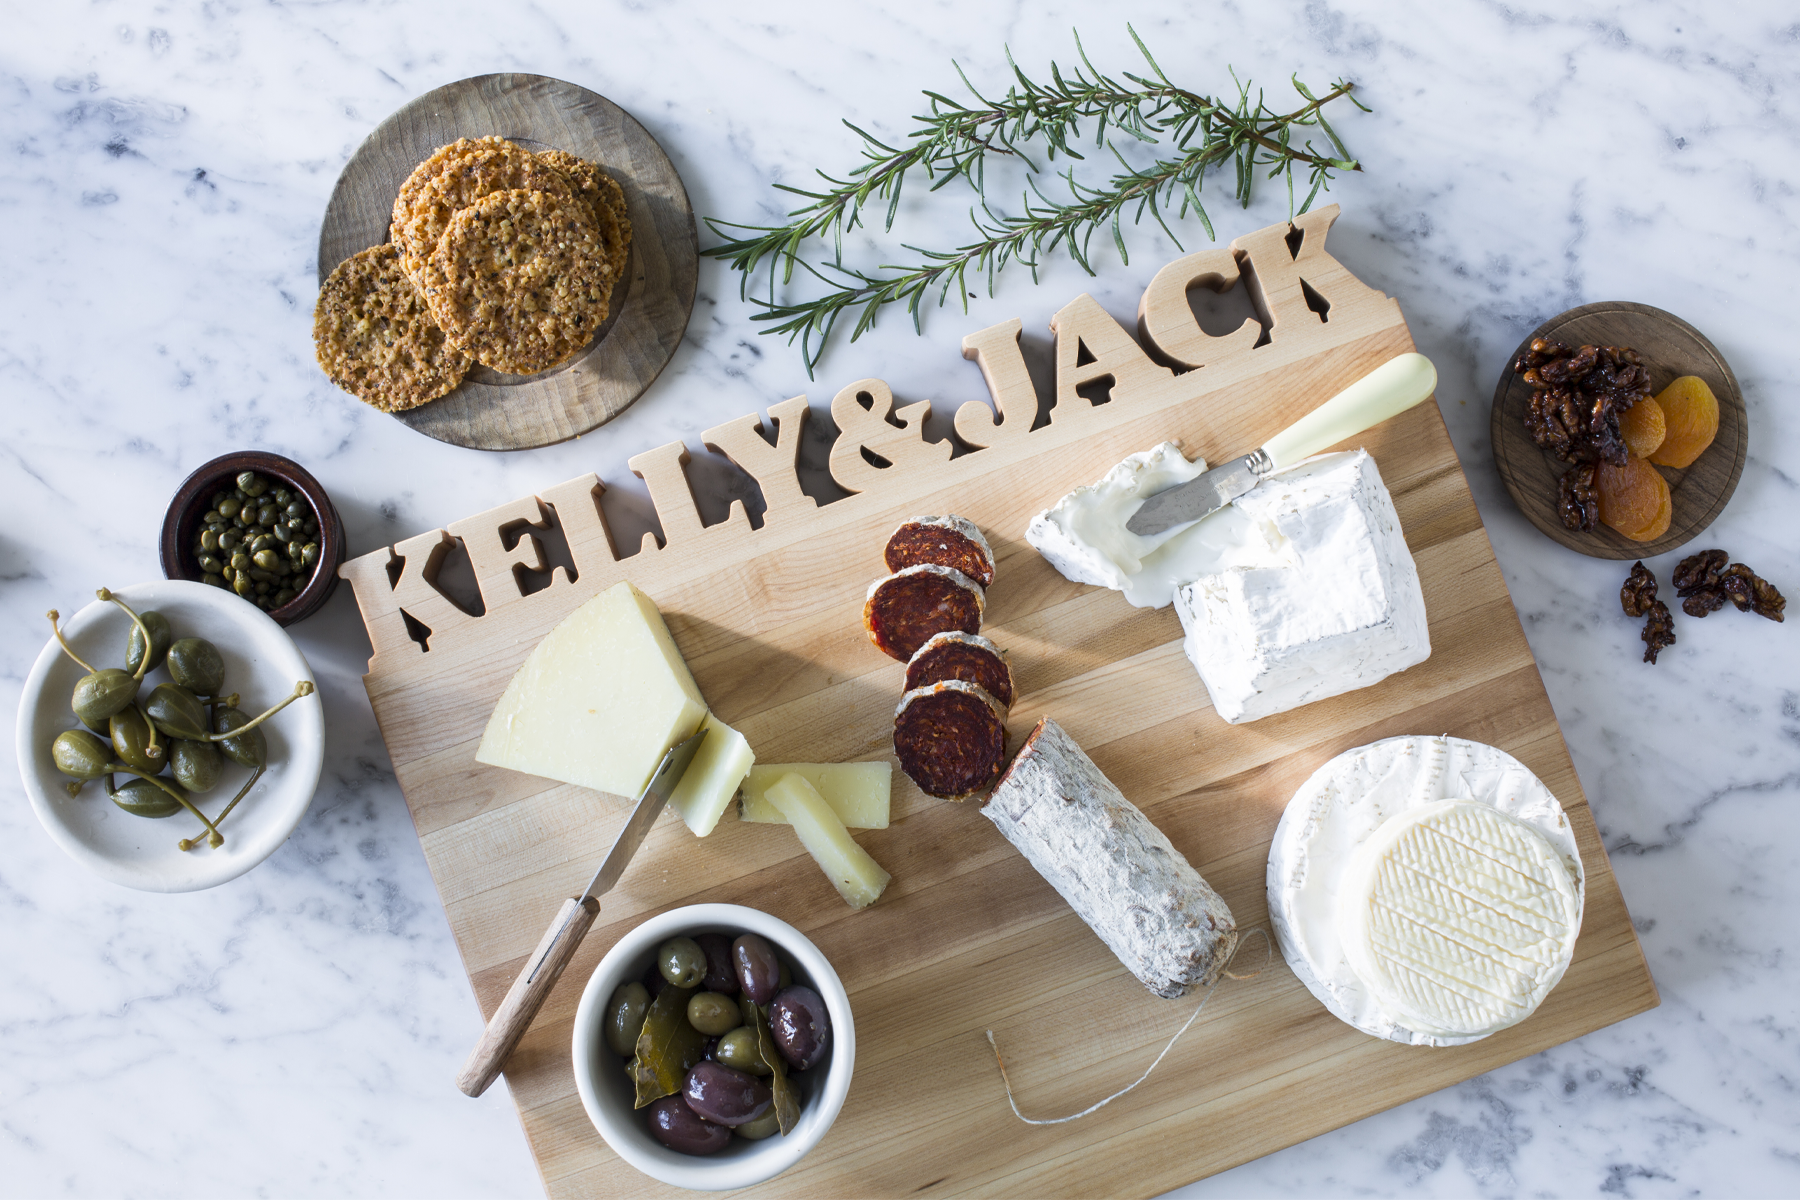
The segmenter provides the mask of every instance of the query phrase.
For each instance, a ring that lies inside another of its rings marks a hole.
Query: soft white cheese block
[[[708,709],[655,604],[628,582],[621,582],[576,609],[540,641],[518,670],[494,710],[475,756],[477,761],[628,797],[638,795],[670,746],[695,732]]]
[[[1572,828],[1556,798],[1528,768],[1503,751],[1477,742],[1445,737],[1397,737],[1347,751],[1322,766],[1294,795],[1276,831],[1267,868],[1267,902],[1277,942],[1290,968],[1331,1013],[1364,1032],[1407,1045],[1444,1046],[1470,1043],[1527,1017],[1568,968],[1581,921],[1586,882]]]
[[[787,823],[787,818],[767,799],[766,790],[786,774],[798,774],[814,787],[849,829],[887,829],[890,815],[892,765],[884,761],[823,764],[766,764],[752,767],[742,785],[739,820],[754,823]]]
[[[697,837],[710,834],[754,765],[754,753],[742,735],[708,712],[703,723],[706,733],[692,760],[668,800],[666,805],[679,815]]]
[[[1392,500],[1370,455],[1360,450],[1316,457],[1268,478],[1231,505],[1249,525],[1265,530],[1286,561],[1276,564],[1231,565],[1199,576],[1176,592],[1176,609],[1185,633],[1184,650],[1198,671],[1219,716],[1231,724],[1250,721],[1370,685],[1425,660],[1430,652],[1426,612],[1417,570],[1406,545]]]
[[[1032,519],[1025,537],[1066,579],[1119,590],[1133,606],[1161,608],[1172,603],[1178,586],[1227,567],[1278,566],[1289,562],[1277,531],[1229,506],[1204,520],[1148,537],[1132,534],[1125,525],[1149,497],[1199,476],[1208,468],[1203,458],[1189,462],[1174,442],[1164,442],[1150,450],[1131,455],[1094,484],[1081,486]]]

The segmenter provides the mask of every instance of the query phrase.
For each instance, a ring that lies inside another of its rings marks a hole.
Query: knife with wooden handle
[[[1126,522],[1127,531],[1148,537],[1208,515],[1246,493],[1270,473],[1295,464],[1337,442],[1360,433],[1424,401],[1434,392],[1437,376],[1433,364],[1421,354],[1406,353],[1389,360],[1307,414],[1252,453],[1226,463],[1150,498]]]
[[[655,771],[592,881],[580,896],[566,900],[490,1020],[481,1039],[457,1077],[458,1088],[471,1097],[481,1096],[497,1077],[599,913],[599,896],[610,890],[636,852],[692,760],[705,734],[705,727],[668,751]]]

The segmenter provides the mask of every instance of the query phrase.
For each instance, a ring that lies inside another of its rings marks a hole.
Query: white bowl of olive
[[[757,910],[731,904],[702,904],[658,914],[624,935],[600,961],[583,992],[573,1027],[573,1066],[580,1099],[596,1129],[620,1158],[660,1182],[695,1190],[734,1190],[770,1179],[794,1164],[822,1139],[844,1103],[854,1066],[855,1034],[848,998],[834,969],[812,942],[790,924]]]
[[[192,582],[169,579],[109,590],[62,623],[53,613],[46,645],[26,679],[18,714],[16,751],[26,795],[51,838],[72,857],[110,882],[146,891],[175,892],[206,889],[234,878],[266,859],[299,823],[319,782],[324,750],[324,714],[309,665],[291,638],[270,617],[229,592]]]

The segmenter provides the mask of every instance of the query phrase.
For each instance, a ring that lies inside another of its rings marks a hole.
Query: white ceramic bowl
[[[596,1129],[619,1156],[640,1171],[664,1183],[695,1190],[725,1190],[745,1187],[773,1178],[799,1160],[821,1140],[843,1105],[854,1067],[855,1035],[848,997],[835,971],[816,946],[793,926],[758,910],[731,904],[704,904],[675,909],[648,919],[620,939],[599,962],[583,993],[574,1022],[573,1065],[581,1101]],[[832,1044],[826,1059],[806,1073],[799,1126],[785,1136],[777,1134],[759,1141],[736,1138],[716,1156],[696,1157],[669,1150],[651,1135],[643,1112],[633,1110],[633,1094],[623,1062],[605,1043],[602,1026],[609,999],[620,984],[641,978],[664,940],[711,931],[727,934],[755,933],[766,939],[789,966],[795,982],[809,985],[824,999],[832,1024]]]
[[[221,828],[225,845],[181,852],[175,843],[204,830],[187,811],[159,820],[130,815],[108,800],[101,782],[89,783],[71,800],[51,757],[51,743],[60,732],[81,727],[68,705],[75,684],[86,672],[50,638],[27,678],[19,707],[16,750],[25,791],[41,823],[62,850],[110,882],[146,891],[177,892],[204,889],[231,880],[267,858],[301,821],[321,775],[324,746],[323,706],[317,692],[296,701],[261,726],[269,750],[269,768]],[[223,590],[188,581],[165,580],[112,590],[135,610],[156,609],[169,619],[176,637],[201,636],[216,643],[224,660],[226,689],[240,693],[242,709],[254,715],[288,695],[297,680],[314,680],[309,665],[287,633],[264,613]],[[96,667],[122,666],[132,621],[116,604],[95,600],[63,623],[64,633],[78,655]],[[214,817],[250,776],[250,769],[228,763],[218,785],[197,802],[202,811]],[[162,668],[147,675],[141,696],[168,677]]]

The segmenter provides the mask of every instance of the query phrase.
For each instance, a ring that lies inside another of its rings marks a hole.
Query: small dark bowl
[[[273,478],[302,494],[313,509],[320,526],[321,548],[320,563],[306,587],[289,603],[268,613],[280,625],[289,626],[315,613],[328,600],[338,583],[337,569],[347,558],[347,545],[343,523],[325,490],[309,472],[288,458],[264,452],[244,451],[221,456],[196,469],[179,487],[167,510],[161,534],[161,563],[167,578],[203,582],[202,572],[190,547],[214,492],[234,488],[236,476],[246,470]]]

